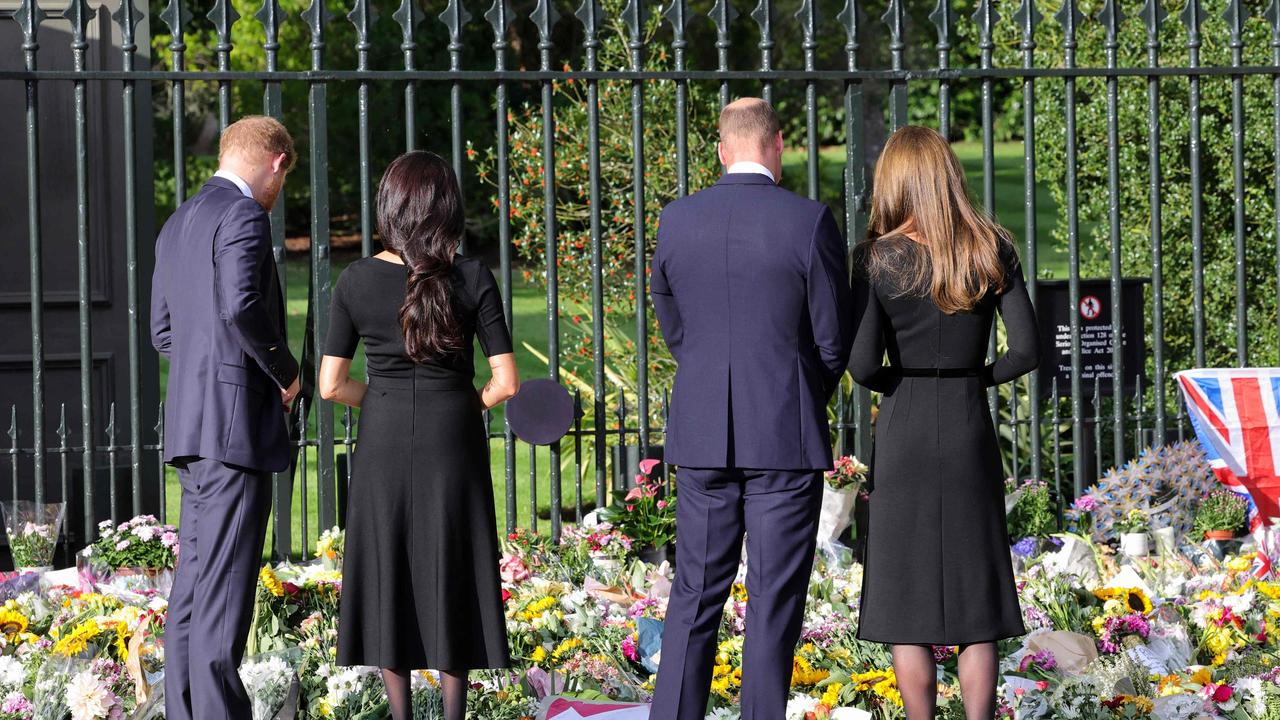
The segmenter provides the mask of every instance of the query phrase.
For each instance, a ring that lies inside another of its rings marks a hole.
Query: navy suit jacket
[[[279,389],[288,387],[298,375],[298,365],[286,345],[284,303],[271,249],[269,216],[259,202],[245,196],[231,181],[215,176],[193,197],[182,204],[166,222],[157,239],[152,293],[151,328],[153,345],[170,362],[165,410],[164,459],[197,456],[261,471],[281,471],[289,466],[288,434]]]
[[[826,407],[846,367],[853,337],[853,314],[845,245],[829,207],[777,186],[763,173],[725,174],[714,186],[668,204],[661,216],[651,275],[651,296],[663,336],[677,364],[666,438],[665,459],[673,464],[705,468],[828,469],[833,465]]]

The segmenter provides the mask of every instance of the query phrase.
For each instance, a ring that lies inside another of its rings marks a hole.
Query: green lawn
[[[1024,169],[1022,144],[1017,142],[996,144],[994,156],[995,201],[994,216],[1021,242],[1025,236]],[[1039,276],[1066,277],[1066,253],[1053,246],[1051,236],[1059,218],[1058,210],[1047,187],[1039,183],[1036,190],[1036,209],[1038,269]],[[820,198],[834,209],[843,208],[843,171],[847,160],[844,146],[822,148],[819,152],[819,180]],[[982,147],[978,142],[952,144],[965,169],[972,196],[980,202],[983,195]],[[796,192],[808,194],[807,152],[801,149],[788,151],[784,158],[783,185]]]
[[[521,280],[519,271],[513,294],[514,341],[521,378],[546,377],[546,365],[523,346],[524,341],[545,352],[547,327],[545,292],[535,285]],[[1022,146],[1018,143],[1001,143],[995,149],[995,216],[1020,238],[1024,227]],[[290,255],[286,267],[287,303],[290,345],[299,358],[304,335],[309,270],[306,255]],[[1057,209],[1044,186],[1037,187],[1037,229],[1041,275],[1065,276],[1065,255],[1050,246],[1049,237],[1057,221]],[[838,209],[841,205],[845,150],[840,146],[820,151],[820,186],[822,199]],[[530,447],[518,442],[515,463],[516,514],[519,525],[528,526],[530,513]],[[491,470],[499,529],[506,526],[505,454],[501,438],[491,442]],[[981,145],[974,143],[961,143],[954,146],[965,167],[974,196],[982,197]],[[539,523],[544,529],[550,513],[548,451],[539,447],[537,457]],[[807,192],[805,151],[790,151],[784,160],[784,185],[799,192]],[[295,484],[293,508],[293,533],[295,550],[313,543],[321,529],[311,520],[303,542],[301,492]],[[316,517],[316,456],[314,450],[307,452],[307,516]],[[167,508],[170,521],[178,520],[180,493],[176,477],[170,470],[167,479]],[[564,506],[572,512],[574,493],[573,465],[568,466],[561,481]],[[593,474],[589,466],[584,469],[584,502],[589,508],[595,501]],[[355,256],[335,254],[332,261],[334,279]],[[486,359],[476,354],[477,384],[483,383],[489,376]],[[353,361],[352,374],[363,378],[366,367],[362,349]],[[340,407],[335,413],[335,438],[343,438]],[[495,414],[492,426],[496,431],[503,426],[500,408]],[[162,386],[168,366],[162,362]]]

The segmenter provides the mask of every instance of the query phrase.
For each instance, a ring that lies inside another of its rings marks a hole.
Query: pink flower
[[[166,532],[161,536],[161,542],[165,547],[169,547],[171,548],[177,545],[178,541],[178,535],[172,531]]]
[[[1097,501],[1093,496],[1085,494],[1075,500],[1073,504],[1075,509],[1086,512],[1091,512],[1097,509]]]
[[[621,647],[624,657],[633,662],[640,662],[639,653],[635,642],[634,635],[628,635],[622,640]]]
[[[627,494],[624,499],[627,502],[632,502],[642,497],[642,492],[641,488],[637,486],[631,489]]]
[[[503,581],[508,583],[515,584],[523,581],[531,577],[531,573],[529,569],[519,557],[504,554],[500,562],[500,576]]]
[[[1014,694],[1018,697],[1022,697],[1025,693],[1025,689],[1021,687],[1014,688]]]
[[[1043,691],[1047,690],[1049,686],[1048,681],[1044,680],[1040,680],[1036,682],[1036,686],[1038,690]]]
[[[646,476],[650,475],[653,471],[660,463],[660,461],[655,459],[645,459],[639,463],[639,471]]]
[[[127,549],[130,545],[130,540],[122,540],[116,544],[116,549],[119,551],[123,551]]]
[[[667,501],[663,500],[659,500],[656,504],[658,509],[665,509],[668,505]]]
[[[626,507],[627,512],[633,512],[634,510],[634,505],[628,504]]]

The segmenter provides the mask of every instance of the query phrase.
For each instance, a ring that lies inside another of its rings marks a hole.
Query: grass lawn
[[[513,299],[514,338],[518,365],[522,378],[546,377],[546,365],[523,346],[524,341],[545,351],[547,332],[545,292],[536,285],[522,281],[517,271]],[[1018,143],[1003,143],[995,146],[995,215],[1020,238],[1024,227],[1022,146]],[[288,338],[296,356],[300,358],[305,329],[309,265],[306,256],[292,255],[286,263]],[[1039,237],[1039,267],[1042,275],[1065,276],[1065,254],[1051,247],[1049,239],[1059,215],[1046,187],[1037,187],[1037,233]],[[293,507],[293,535],[295,552],[313,544],[322,528],[316,528],[316,451],[307,451],[307,514],[310,518],[305,539],[302,530],[302,503],[300,487],[295,484]],[[821,198],[835,208],[841,207],[845,148],[832,147],[820,151]],[[517,442],[515,464],[516,514],[519,525],[528,526],[530,513],[530,446]],[[491,472],[499,529],[506,527],[506,481],[504,444],[501,438],[491,441]],[[550,514],[549,453],[540,447],[536,455],[537,495],[541,528],[546,528]],[[981,197],[982,156],[980,143],[961,143],[954,146],[963,163],[974,195]],[[784,185],[799,192],[807,192],[804,151],[790,151],[784,159]],[[167,508],[169,521],[179,520],[180,491],[175,474],[170,469],[167,473]],[[572,513],[574,493],[574,470],[571,464],[561,478],[563,504]],[[592,467],[585,467],[583,484],[584,504],[590,507],[595,501]],[[357,256],[334,253],[332,264],[334,278]],[[476,364],[477,385],[488,379],[488,361],[477,353]],[[352,372],[355,377],[364,377],[365,361],[362,348],[353,361]],[[335,438],[342,439],[341,407],[335,410]],[[501,409],[494,413],[492,426],[496,431],[502,427]],[[162,362],[162,388],[166,379],[167,364]]]
[[[995,199],[994,215],[1022,243],[1025,233],[1025,221],[1023,173],[1024,169],[1022,144],[1017,142],[997,143],[994,151]],[[1047,187],[1041,184],[1036,189],[1036,207],[1038,276],[1066,277],[1066,253],[1052,245],[1051,235],[1059,219],[1058,209]],[[845,147],[839,146],[820,149],[819,157],[820,198],[838,212],[843,206],[843,174],[846,158]],[[972,196],[981,203],[983,177],[981,144],[976,142],[952,144],[964,167]],[[806,150],[790,150],[784,157],[783,185],[796,192],[808,194]]]

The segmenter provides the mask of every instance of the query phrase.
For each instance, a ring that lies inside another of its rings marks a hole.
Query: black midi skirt
[[[952,645],[992,641],[1025,633],[1013,572],[1005,517],[1002,464],[988,407],[979,378],[906,378],[883,398],[876,422],[860,615],[856,637],[881,643]]]
[[[498,566],[499,552],[486,436],[478,394],[468,381],[373,378],[363,402],[349,494],[337,658],[339,665],[371,665],[385,668],[459,670],[506,667],[510,664]]]

